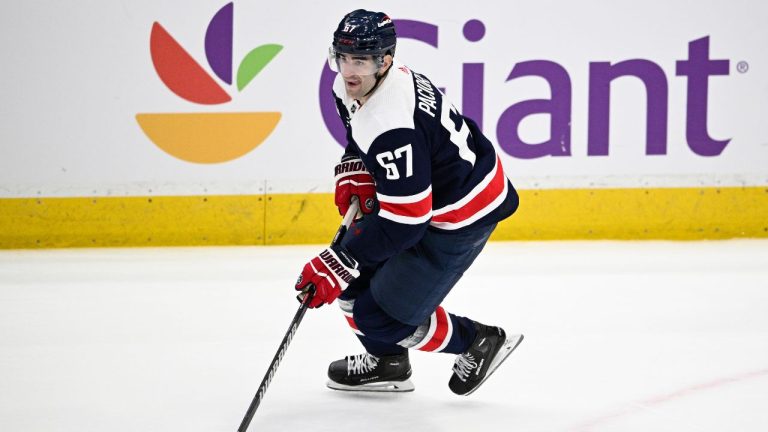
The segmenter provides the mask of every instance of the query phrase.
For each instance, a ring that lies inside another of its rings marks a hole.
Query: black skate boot
[[[380,392],[404,392],[413,391],[414,387],[409,378],[412,373],[407,351],[403,354],[395,356],[385,356],[380,358],[367,353],[350,356],[333,362],[329,365],[328,374],[330,379],[327,384],[329,388],[337,390]]]
[[[467,351],[457,356],[453,369],[454,372],[449,382],[449,388],[458,395],[468,395],[478,389],[484,382],[520,343],[523,339],[523,335],[515,335],[507,336],[502,328],[489,326],[474,322],[477,330],[477,335],[474,341]]]

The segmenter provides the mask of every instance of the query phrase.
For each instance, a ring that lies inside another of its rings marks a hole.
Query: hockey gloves
[[[310,284],[315,287],[315,294],[308,306],[314,308],[327,304],[331,304],[352,281],[360,275],[357,262],[343,249],[333,246],[324,250],[305,265],[295,285],[295,290],[302,291],[308,289]]]
[[[335,203],[338,208],[341,215],[345,215],[349,208],[352,197],[355,196],[359,198],[360,208],[363,214],[370,214],[374,209],[376,194],[375,183],[373,178],[367,170],[361,159],[356,157],[344,158],[335,168]]]

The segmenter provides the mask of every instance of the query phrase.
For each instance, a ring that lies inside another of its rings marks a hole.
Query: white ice
[[[249,431],[473,431],[480,430],[576,432],[717,431],[761,432],[768,430],[768,240],[732,240],[705,242],[531,242],[491,243],[444,303],[446,310],[526,335],[523,343],[481,389],[469,397],[454,396],[447,387],[453,355],[412,352],[415,393],[378,395],[335,392],[324,387],[328,362],[361,350],[336,305],[308,312],[251,424]],[[297,309],[292,286],[303,263],[323,246],[289,247],[174,248],[0,251],[0,432],[63,431],[235,431]]]

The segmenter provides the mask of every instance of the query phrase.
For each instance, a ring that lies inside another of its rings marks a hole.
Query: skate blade
[[[356,386],[351,386],[340,384],[330,380],[327,383],[327,387],[334,390],[356,392],[387,392],[391,393],[404,392],[409,392],[414,391],[415,387],[409,379],[404,381],[389,381],[364,384]]]
[[[497,354],[492,361],[492,362],[484,379],[473,389],[465,394],[463,396],[468,396],[477,390],[493,373],[519,345],[522,341],[524,337],[521,333],[517,335],[508,335],[505,341]]]

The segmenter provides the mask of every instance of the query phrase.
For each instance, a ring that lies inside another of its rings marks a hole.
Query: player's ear
[[[382,65],[383,70],[387,70],[391,65],[393,61],[393,59],[392,55],[388,54],[386,54],[383,58],[383,67]]]

